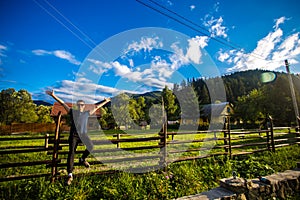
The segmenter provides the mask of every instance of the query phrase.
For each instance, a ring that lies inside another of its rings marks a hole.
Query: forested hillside
[[[222,78],[226,92],[227,101],[233,104],[235,108],[235,117],[241,119],[250,123],[254,123],[259,120],[269,115],[273,116],[276,121],[280,124],[290,125],[296,121],[295,112],[295,108],[299,107],[300,97],[299,90],[300,92],[300,79],[298,75],[293,74],[291,75],[297,103],[296,105],[293,104],[289,81],[289,77],[288,73],[259,70],[252,70],[248,71],[238,72],[224,76]],[[203,104],[210,103],[216,103],[207,101],[209,98],[207,88],[205,88],[205,82],[210,81],[219,81],[220,77],[218,77],[207,80],[199,79],[190,81],[199,95],[200,99]]]
[[[186,80],[179,84],[175,84],[172,89],[174,96],[169,93],[171,89],[165,88],[162,92],[158,91],[137,95],[127,94],[135,99],[143,97],[146,100],[145,113],[148,113],[148,109],[154,104],[161,103],[161,95],[164,95],[165,105],[165,109],[167,110],[169,119],[178,119],[180,114],[180,104],[176,98],[176,96],[180,96],[180,92],[191,86],[193,87],[197,96],[200,109],[202,105],[218,102],[211,102],[211,95],[216,92],[212,86],[209,91],[206,85],[223,84],[226,92],[226,101],[230,103],[234,106],[235,113],[233,117],[241,120],[245,123],[252,124],[259,124],[263,119],[269,115],[273,117],[277,125],[288,125],[295,124],[296,120],[295,111],[295,105],[293,105],[288,74],[281,72],[276,72],[261,70],[250,70],[248,71],[238,72],[220,77],[216,77],[208,79],[198,78],[194,78],[190,80]],[[300,96],[300,79],[298,75],[292,74],[293,86],[294,86],[297,105],[299,108]],[[148,119],[147,115],[144,119]]]
[[[235,104],[239,97],[244,95],[248,95],[253,89],[258,89],[262,88],[267,85],[276,85],[277,79],[284,79],[285,82],[284,85],[287,85],[289,89],[287,74],[285,73],[274,72],[261,70],[248,70],[250,71],[245,71],[233,73],[234,74],[226,75],[221,77],[225,87],[227,100],[229,102]],[[207,103],[214,103],[212,102],[207,102],[209,97],[208,91],[205,87],[205,82],[212,81],[212,82],[217,81],[221,78],[217,77],[206,80],[200,79],[194,79],[190,81],[199,95],[203,97],[199,99],[204,100],[204,104]],[[274,74],[274,79],[267,80],[264,78],[265,74]],[[296,85],[297,80],[300,87],[300,79],[293,76]],[[280,90],[283,88],[277,88]]]
[[[235,102],[239,96],[245,95],[249,94],[250,90],[257,89],[263,86],[265,84],[261,81],[262,73],[265,73],[265,71],[259,70],[253,70],[251,71],[247,71],[239,72],[229,75],[222,77],[223,80],[225,85],[227,100],[228,102],[235,103]]]

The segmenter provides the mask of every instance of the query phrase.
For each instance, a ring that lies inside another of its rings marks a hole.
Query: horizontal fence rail
[[[7,125],[0,125],[0,135],[23,134],[21,133],[31,133],[54,132],[56,127],[56,123],[13,123],[15,124]],[[70,129],[68,125],[62,125],[61,130],[68,131]]]

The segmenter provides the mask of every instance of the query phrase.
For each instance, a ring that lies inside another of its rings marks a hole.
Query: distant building
[[[201,118],[204,122],[208,122],[213,121],[216,123],[224,123],[224,117],[227,116],[231,115],[234,113],[232,104],[231,104],[228,102],[222,102],[220,103],[203,105],[202,109],[201,110]]]
[[[220,103],[203,105],[202,105],[200,109],[200,113],[199,118],[187,116],[188,115],[183,116],[180,123],[184,125],[193,125],[197,124],[201,126],[207,126],[213,121],[216,125],[216,123],[220,124],[224,124],[225,116],[232,115],[233,113],[233,106],[228,102],[224,102]]]
[[[98,130],[100,127],[98,120],[101,116],[101,109],[98,109],[94,114],[89,117],[88,122],[88,130]],[[66,115],[67,113],[67,112],[61,104],[57,102],[56,101],[53,105],[51,112],[51,116],[55,118],[55,117],[59,116],[58,115],[60,111],[62,115]],[[92,110],[94,109],[96,105],[94,104],[85,104],[85,110]],[[76,107],[76,104],[69,103],[65,103],[71,108],[75,105]]]

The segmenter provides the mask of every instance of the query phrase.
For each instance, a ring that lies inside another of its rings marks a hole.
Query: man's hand
[[[51,96],[54,96],[54,90],[49,91],[51,90],[47,90],[46,93],[47,94]]]
[[[54,94],[54,90],[48,90],[44,92],[49,95],[53,98],[64,107],[67,112],[71,111],[70,110],[70,107],[62,100]]]

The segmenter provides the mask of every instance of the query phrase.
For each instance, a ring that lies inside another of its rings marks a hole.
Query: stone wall
[[[256,179],[247,180],[243,178],[239,178],[235,177],[225,178],[220,180],[220,187],[211,190],[200,194],[179,198],[181,200],[209,200],[213,199],[228,200],[258,200],[281,199],[288,199],[286,198],[300,193],[300,168],[296,168],[298,169],[284,171],[284,172],[273,174],[265,177],[261,177]]]
[[[220,181],[220,186],[233,192],[236,194],[236,199],[247,200],[260,200],[277,198],[281,199],[285,199],[290,196],[294,195],[298,192],[299,194],[300,184],[300,169],[296,169],[294,170],[288,170],[282,173],[278,173],[257,179],[248,180],[240,178],[235,178],[237,179],[232,178],[222,179]]]

